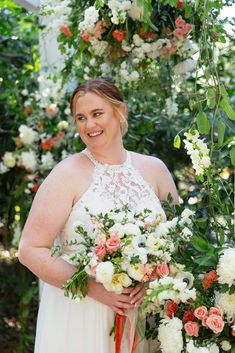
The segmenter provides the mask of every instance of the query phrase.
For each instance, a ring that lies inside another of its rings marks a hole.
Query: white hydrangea
[[[5,152],[5,153],[2,158],[3,161],[8,168],[13,168],[15,166],[16,162],[16,160],[14,154],[11,152]]]
[[[227,292],[223,293],[217,292],[215,294],[215,305],[218,305],[223,311],[227,318],[228,323],[229,322],[233,322],[235,319],[235,293],[231,294],[230,294]]]
[[[26,125],[22,124],[19,128],[19,135],[20,139],[23,144],[31,144],[38,139],[38,133],[31,128]]]
[[[41,158],[41,168],[44,170],[48,170],[53,168],[56,162],[55,161],[51,152],[48,151],[48,152],[42,155]]]
[[[181,353],[181,352],[183,348],[183,343],[182,330],[183,326],[181,320],[177,318],[172,318],[174,319],[165,319],[161,321],[158,332],[158,340],[160,341],[160,345],[162,353]]]
[[[187,343],[186,347],[187,351],[187,353],[210,353],[209,349],[208,349],[205,347],[198,347],[194,346],[194,344],[193,340],[191,340]]]
[[[35,152],[31,150],[32,151],[28,151],[22,152],[22,154],[20,156],[20,163],[27,169],[33,171],[35,171],[37,166],[37,160]]]
[[[175,65],[173,69],[175,74],[182,74],[193,71],[195,70],[197,63],[195,60],[191,59],[187,59]]]
[[[235,285],[235,248],[227,248],[229,249],[225,249],[219,259],[218,265],[216,270],[218,277],[219,275],[218,281],[219,283],[224,284],[228,284],[230,288],[234,283]]]
[[[84,17],[84,21],[80,22],[79,26],[79,30],[82,31],[91,31],[95,26],[95,25],[99,18],[99,12],[93,5],[85,10]]]

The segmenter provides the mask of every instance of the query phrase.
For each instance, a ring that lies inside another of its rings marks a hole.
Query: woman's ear
[[[122,114],[126,117],[127,117],[127,108],[125,103],[121,103],[119,108]]]

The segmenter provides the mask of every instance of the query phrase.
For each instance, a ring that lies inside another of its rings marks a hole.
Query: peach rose
[[[120,241],[119,237],[115,234],[113,235],[111,235],[110,239],[107,240],[106,243],[107,252],[109,253],[113,253],[114,252],[118,249],[120,248]]]
[[[199,326],[197,322],[194,322],[190,321],[184,324],[184,328],[187,334],[190,336],[198,337],[199,330]]]
[[[216,307],[211,307],[209,310],[209,315],[217,315],[223,317],[223,310],[218,306],[214,306]]]
[[[175,37],[178,37],[176,38],[180,37],[184,37],[184,30],[181,28],[176,28],[173,33]]]
[[[223,331],[224,326],[224,322],[221,316],[215,315],[213,314],[209,316],[206,321],[207,326],[215,333],[219,333]]]
[[[97,245],[94,249],[95,254],[97,255],[99,259],[102,259],[106,254],[106,249],[104,244],[99,244],[101,245]]]
[[[204,318],[208,316],[208,311],[206,307],[205,306],[201,306],[197,308],[194,311],[194,313],[195,317],[201,320]]]
[[[183,20],[182,16],[179,16],[175,21],[175,23],[176,27],[180,28],[184,27],[186,23],[185,20]]]
[[[169,275],[169,268],[167,264],[166,263],[162,263],[162,264],[157,265],[156,269],[156,273],[159,275],[157,276],[164,277],[166,276]]]
[[[188,23],[187,22],[183,28],[184,35],[188,35],[190,32],[192,28],[192,26]]]

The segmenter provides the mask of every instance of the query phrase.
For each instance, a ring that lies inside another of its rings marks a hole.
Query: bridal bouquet
[[[235,249],[231,247],[226,247],[219,254],[217,264],[214,268],[202,273],[200,266],[196,265],[190,272],[185,271],[185,266],[177,263],[170,266],[169,274],[150,283],[149,289],[142,305],[145,311],[151,314],[152,321],[152,327],[149,331],[151,336],[158,339],[160,347],[158,353],[204,353],[235,352]]]
[[[125,287],[133,286],[138,282],[149,282],[168,272],[168,264],[171,260],[173,253],[180,244],[187,242],[191,238],[192,233],[188,227],[191,223],[192,212],[188,210],[183,211],[180,217],[175,217],[170,221],[166,221],[161,214],[153,215],[151,211],[146,209],[142,212],[134,213],[126,206],[122,208],[113,210],[107,213],[91,214],[88,209],[86,210],[89,216],[89,230],[77,221],[75,228],[80,240],[75,239],[65,244],[68,247],[72,246],[74,250],[69,259],[78,269],[76,273],[68,280],[64,286],[66,296],[71,294],[74,299],[78,298],[83,299],[87,294],[87,282],[89,276],[95,277],[96,281],[102,283],[107,290],[120,294]]]

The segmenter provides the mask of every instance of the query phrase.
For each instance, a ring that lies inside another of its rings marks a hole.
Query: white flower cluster
[[[138,72],[139,71],[134,70],[130,72],[127,64],[124,60],[121,64],[119,72],[119,74],[123,80],[123,81],[130,82],[136,81],[138,80],[140,76]]]
[[[90,48],[92,52],[93,51],[95,55],[102,57],[108,46],[108,42],[107,41],[99,40],[95,38],[92,38],[91,41],[92,47]]]
[[[52,153],[48,151],[48,152],[42,155],[41,158],[41,163],[40,168],[43,170],[49,170],[53,168],[56,163],[53,157],[53,154]]]
[[[34,130],[26,125],[22,124],[24,125],[20,125],[19,129],[20,135],[19,133],[20,140],[23,144],[28,145],[32,144],[34,142],[38,139],[38,133]]]
[[[182,331],[183,325],[181,320],[177,318],[172,318],[174,319],[163,319],[159,327],[158,334],[158,339],[160,342],[161,353],[181,353],[183,349],[183,342]]]
[[[195,129],[192,134],[189,132],[184,134],[186,138],[184,141],[185,147],[187,151],[187,154],[190,155],[192,161],[193,167],[196,171],[196,175],[199,176],[203,175],[205,170],[206,169],[210,166],[211,162],[209,156],[209,150],[206,144],[203,140],[199,138],[199,132]]]
[[[26,151],[22,152],[19,158],[20,160],[20,164],[24,166],[24,168],[33,172],[36,170],[37,166],[37,158],[35,152],[32,150],[28,150],[30,151]]]
[[[184,303],[191,299],[195,301],[196,295],[196,288],[189,289],[189,284],[184,280],[186,275],[182,275],[182,278],[180,278],[180,273],[178,278],[174,278],[170,276],[166,276],[151,282],[150,281],[149,288],[147,294],[152,301],[147,306],[145,310],[146,312],[150,312],[154,310],[154,312],[162,312],[162,306],[166,301],[171,300],[175,302],[179,302],[179,301]]]
[[[71,0],[56,1],[50,0],[49,2],[48,0],[46,5],[41,6],[41,10],[42,18],[43,18],[47,21],[49,17],[49,26],[47,23],[47,29],[52,28],[58,29],[61,24],[65,25],[69,25],[69,18],[71,11],[71,6],[68,6],[71,4]]]
[[[175,97],[169,97],[165,100],[166,106],[166,111],[167,115],[171,118],[176,116],[178,112],[178,105],[175,101]]]
[[[235,293],[231,294],[230,294],[227,292],[223,293],[217,292],[215,294],[215,305],[220,306],[227,318],[227,321],[231,323],[234,322],[235,318]]]
[[[112,23],[116,24],[123,23],[125,22],[128,10],[129,11],[130,11],[132,6],[131,1],[126,0],[122,1],[116,0],[109,0],[107,4],[111,11],[111,19]]]
[[[208,344],[206,347],[196,347],[194,344],[193,340],[189,340],[189,341],[186,346],[187,351],[185,352],[190,353],[219,353],[220,351],[218,346],[215,343],[211,344],[208,348]]]
[[[229,248],[224,250],[220,256],[216,271],[217,275],[219,276],[218,281],[219,283],[224,284],[228,284],[230,288],[234,283],[235,285],[235,248]]]
[[[82,31],[88,31],[88,32],[92,30],[95,26],[95,25],[99,18],[99,13],[98,9],[97,11],[93,5],[85,10],[84,17],[84,21],[80,22],[79,26],[79,30]]]

